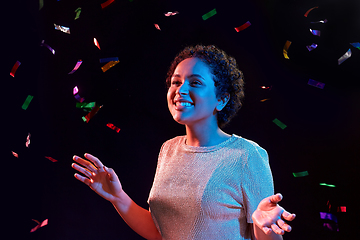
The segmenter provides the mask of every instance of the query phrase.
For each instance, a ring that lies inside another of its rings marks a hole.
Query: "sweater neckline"
[[[229,139],[226,140],[216,145],[212,146],[203,146],[197,147],[199,146],[194,146],[186,145],[186,135],[183,136],[180,144],[183,150],[189,152],[209,152],[218,150],[233,142],[240,137],[234,134],[232,134]]]

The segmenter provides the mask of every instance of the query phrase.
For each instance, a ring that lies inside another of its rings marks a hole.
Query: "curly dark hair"
[[[219,127],[224,127],[236,114],[242,105],[242,100],[244,97],[244,86],[243,73],[238,68],[235,58],[228,55],[222,50],[213,45],[203,46],[205,45],[198,45],[194,46],[189,46],[182,50],[173,60],[167,73],[166,84],[169,89],[172,76],[178,64],[185,59],[195,57],[199,59],[208,65],[214,77],[214,82],[216,89],[216,97],[222,97],[227,93],[231,96],[225,107],[221,111],[217,113],[217,119]]]

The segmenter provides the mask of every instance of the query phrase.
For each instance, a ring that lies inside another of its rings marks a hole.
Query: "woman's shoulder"
[[[260,149],[265,150],[265,149],[261,147],[258,143],[252,140],[239,136],[235,134],[232,134],[232,137],[236,140],[232,142],[234,142],[235,146],[240,147],[246,149],[252,150],[256,150]]]

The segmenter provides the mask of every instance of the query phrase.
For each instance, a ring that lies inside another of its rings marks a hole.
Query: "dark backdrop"
[[[246,80],[246,99],[238,115],[225,130],[255,141],[268,151],[276,190],[284,195],[281,205],[297,215],[292,232],[285,235],[284,239],[349,239],[357,226],[355,216],[359,213],[356,200],[359,178],[359,80],[358,68],[360,51],[349,44],[360,41],[357,1],[296,1],[292,0],[252,1],[174,1],[116,0],[103,10],[100,0],[44,0],[44,6],[39,11],[39,1],[11,0],[2,6],[2,61],[1,68],[2,126],[5,131],[2,135],[2,196],[4,200],[2,220],[3,235],[11,239],[52,239],[56,240],[103,239],[143,239],[128,228],[110,204],[73,177],[72,156],[88,152],[100,158],[104,164],[115,169],[127,193],[140,205],[147,208],[147,198],[155,171],[157,155],[162,143],[168,139],[185,133],[184,128],[173,121],[167,109],[166,99],[165,76],[171,60],[184,46],[199,43],[217,45],[236,58]],[[75,106],[77,101],[71,92],[76,85],[85,102],[95,102],[104,107],[86,124],[82,119],[87,113]],[[319,212],[330,212],[337,216],[339,232],[324,227]],[[99,58],[118,57],[120,62],[104,74]],[[30,229],[37,225],[32,219],[40,220],[49,219],[48,225],[30,234]],[[326,84],[323,90],[306,84],[310,78]],[[350,48],[353,55],[339,66],[337,61]],[[54,23],[71,28],[69,34],[54,30]],[[28,95],[35,96],[26,111],[20,108]],[[289,59],[283,57],[283,46],[287,40],[292,42],[288,51]],[[215,8],[218,14],[204,21],[201,16]],[[13,79],[9,74],[16,61],[22,62]],[[239,33],[233,29],[248,21],[252,25]],[[295,178],[292,172],[308,171],[308,177]],[[68,75],[80,58],[84,62],[75,73]],[[288,126],[284,130],[272,122],[276,118]],[[321,37],[312,35],[308,28],[321,30]],[[42,40],[56,51],[54,56],[46,47],[40,45]],[[107,127],[110,122],[122,130],[118,133]],[[26,135],[31,132],[30,148],[25,147]],[[318,48],[310,52],[305,47],[317,42]],[[167,11],[178,11],[179,15],[164,17]],[[80,18],[75,20],[75,10],[81,6]],[[98,40],[101,51],[92,43],[95,36]],[[335,188],[320,186],[319,183],[334,184]],[[338,206],[346,206],[346,212],[337,212]],[[305,11],[318,5],[306,18]],[[59,161],[53,163],[44,157],[49,156]],[[325,24],[311,22],[328,19]],[[18,153],[19,157],[15,158],[10,151]],[[154,28],[155,22],[162,30]],[[272,89],[261,89],[262,85]]]

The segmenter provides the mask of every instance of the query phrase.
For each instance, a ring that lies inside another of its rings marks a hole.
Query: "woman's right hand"
[[[75,178],[89,186],[90,188],[102,197],[111,202],[119,200],[123,191],[121,184],[116,174],[113,169],[105,167],[98,158],[90,154],[86,153],[84,155],[87,160],[86,160],[75,155],[73,156],[73,160],[79,164],[73,163],[71,167],[83,174],[85,177],[77,173],[75,174]]]

